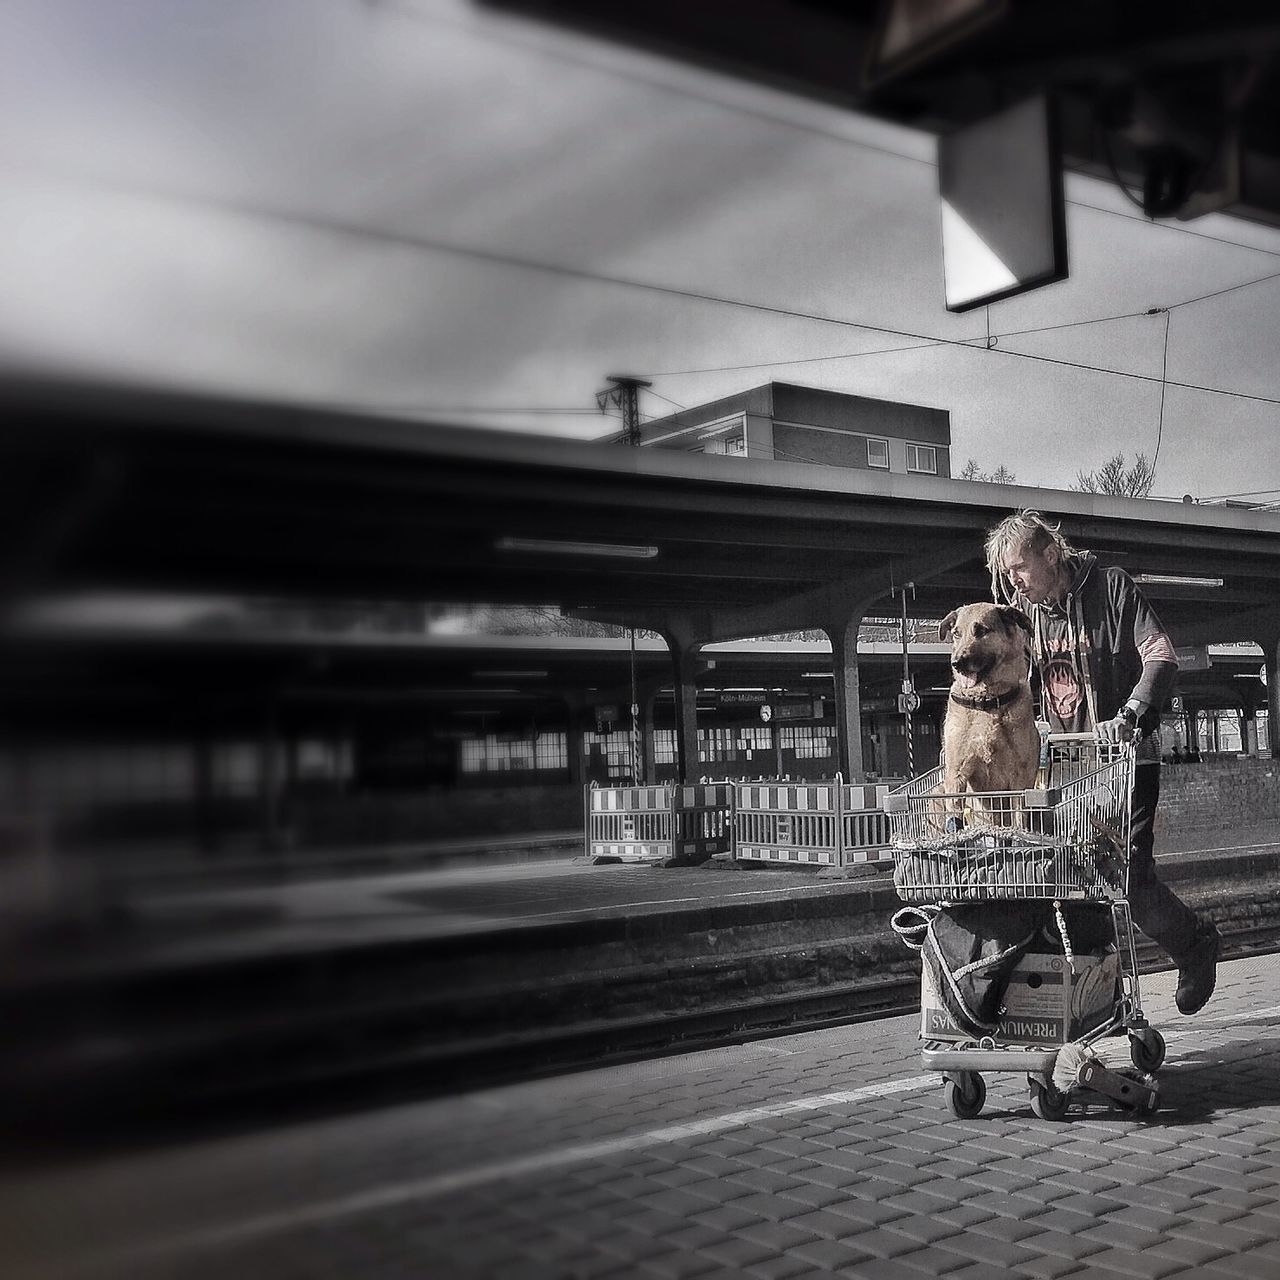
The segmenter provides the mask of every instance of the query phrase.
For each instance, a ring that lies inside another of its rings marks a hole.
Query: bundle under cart
[[[1113,1002],[1096,1024],[1073,1037],[1066,1034],[1042,1044],[1009,1044],[992,1037],[954,1041],[929,1039],[922,1026],[922,1067],[943,1073],[945,1103],[955,1116],[968,1119],[980,1113],[987,1093],[983,1072],[1026,1072],[1033,1111],[1043,1119],[1062,1119],[1069,1107],[1069,1093],[1053,1084],[1054,1066],[1065,1043],[1087,1048],[1108,1036],[1128,1034],[1131,1060],[1138,1072],[1153,1073],[1164,1062],[1165,1040],[1143,1015],[1128,887],[1131,800],[1134,768],[1133,744],[1101,743],[1089,734],[1051,735],[1036,789],[965,796],[944,793],[941,766],[889,793],[886,805],[892,831],[895,889],[905,903],[939,906],[1003,900],[1042,899],[1052,903],[1060,925],[1064,901],[1108,905],[1118,967]],[[1155,1108],[1155,1090],[1105,1070],[1090,1077],[1082,1066],[1080,1082],[1141,1111]],[[1070,940],[1063,929],[1064,963],[1073,965]]]

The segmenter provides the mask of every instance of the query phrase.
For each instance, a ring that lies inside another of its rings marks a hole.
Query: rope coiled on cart
[[[1055,923],[1061,939],[1064,955],[1071,973],[1075,975],[1074,953],[1069,936],[1061,901],[1056,899],[1053,902],[1053,908]]]
[[[943,833],[926,838],[903,836],[893,841],[894,849],[940,851],[970,844],[980,838],[993,837],[1003,844],[1030,847],[1053,847],[1061,842],[1057,839],[1016,828],[985,823],[968,824],[955,832]]]

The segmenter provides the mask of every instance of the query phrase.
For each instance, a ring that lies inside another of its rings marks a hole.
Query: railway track
[[[309,1090],[320,1096],[335,1088],[373,1089],[380,1097],[426,1096],[671,1055],[720,1048],[785,1035],[849,1026],[868,1021],[918,1013],[920,984],[917,972],[875,980],[829,986],[811,993],[770,995],[686,1012],[611,1020],[523,1035],[499,1035],[462,1045],[413,1048],[335,1070],[316,1069],[301,1080],[295,1073],[289,1086],[297,1100],[305,1099]],[[1222,960],[1280,953],[1280,919],[1268,923],[1224,928]],[[1163,972],[1173,967],[1156,945],[1144,942],[1138,949],[1140,974]]]
[[[902,971],[881,978],[826,985],[811,991],[789,990],[677,1012],[657,1012],[483,1034],[444,1044],[403,1024],[400,1033],[387,1034],[412,1007],[412,1001],[381,1013],[372,1008],[328,1044],[340,1052],[300,1052],[290,1039],[253,1057],[234,1055],[209,1070],[203,1054],[189,1061],[206,1069],[182,1077],[182,1088],[173,1087],[180,1060],[141,1056],[130,1066],[125,1094],[103,1093],[101,1079],[84,1078],[79,1103],[62,1088],[24,1113],[36,1133],[77,1130],[75,1141],[137,1141],[160,1124],[168,1136],[366,1107],[674,1054],[720,1048],[784,1035],[857,1025],[861,1022],[916,1013],[919,1008],[919,975],[912,956],[904,951]],[[1280,918],[1223,926],[1223,959],[1280,953]],[[1139,947],[1139,972],[1158,972],[1172,967],[1153,944]],[[344,1019],[333,1011],[328,1022],[339,1027]],[[297,1020],[305,1031],[309,1018],[304,1011]]]
[[[913,975],[829,988],[811,994],[770,996],[677,1015],[638,1018],[625,1023],[577,1030],[521,1045],[506,1041],[460,1051],[450,1065],[471,1080],[521,1078],[671,1054],[724,1047],[780,1035],[828,1029],[881,1018],[910,1015],[919,1011],[919,977]],[[1280,953],[1280,919],[1273,922],[1223,928],[1222,960]],[[1156,945],[1146,941],[1137,948],[1140,974],[1167,972],[1174,967]]]

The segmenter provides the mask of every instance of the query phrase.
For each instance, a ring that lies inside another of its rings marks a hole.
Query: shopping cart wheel
[[[1048,1121],[1059,1121],[1065,1118],[1069,1105],[1069,1096],[1053,1085],[1039,1080],[1032,1080],[1030,1087],[1032,1110],[1038,1118]]]
[[[1148,1026],[1130,1034],[1131,1058],[1135,1067],[1145,1073],[1152,1073],[1158,1070],[1164,1062],[1166,1051],[1165,1039],[1157,1029]]]
[[[969,1119],[979,1115],[984,1105],[987,1091],[984,1079],[979,1073],[968,1071],[959,1071],[944,1080],[944,1100],[948,1108],[956,1118]]]

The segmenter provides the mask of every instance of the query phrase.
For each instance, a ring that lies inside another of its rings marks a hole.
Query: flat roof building
[[[780,382],[770,383],[646,423],[640,429],[640,445],[666,449],[852,468],[950,477],[950,433],[949,411]]]

